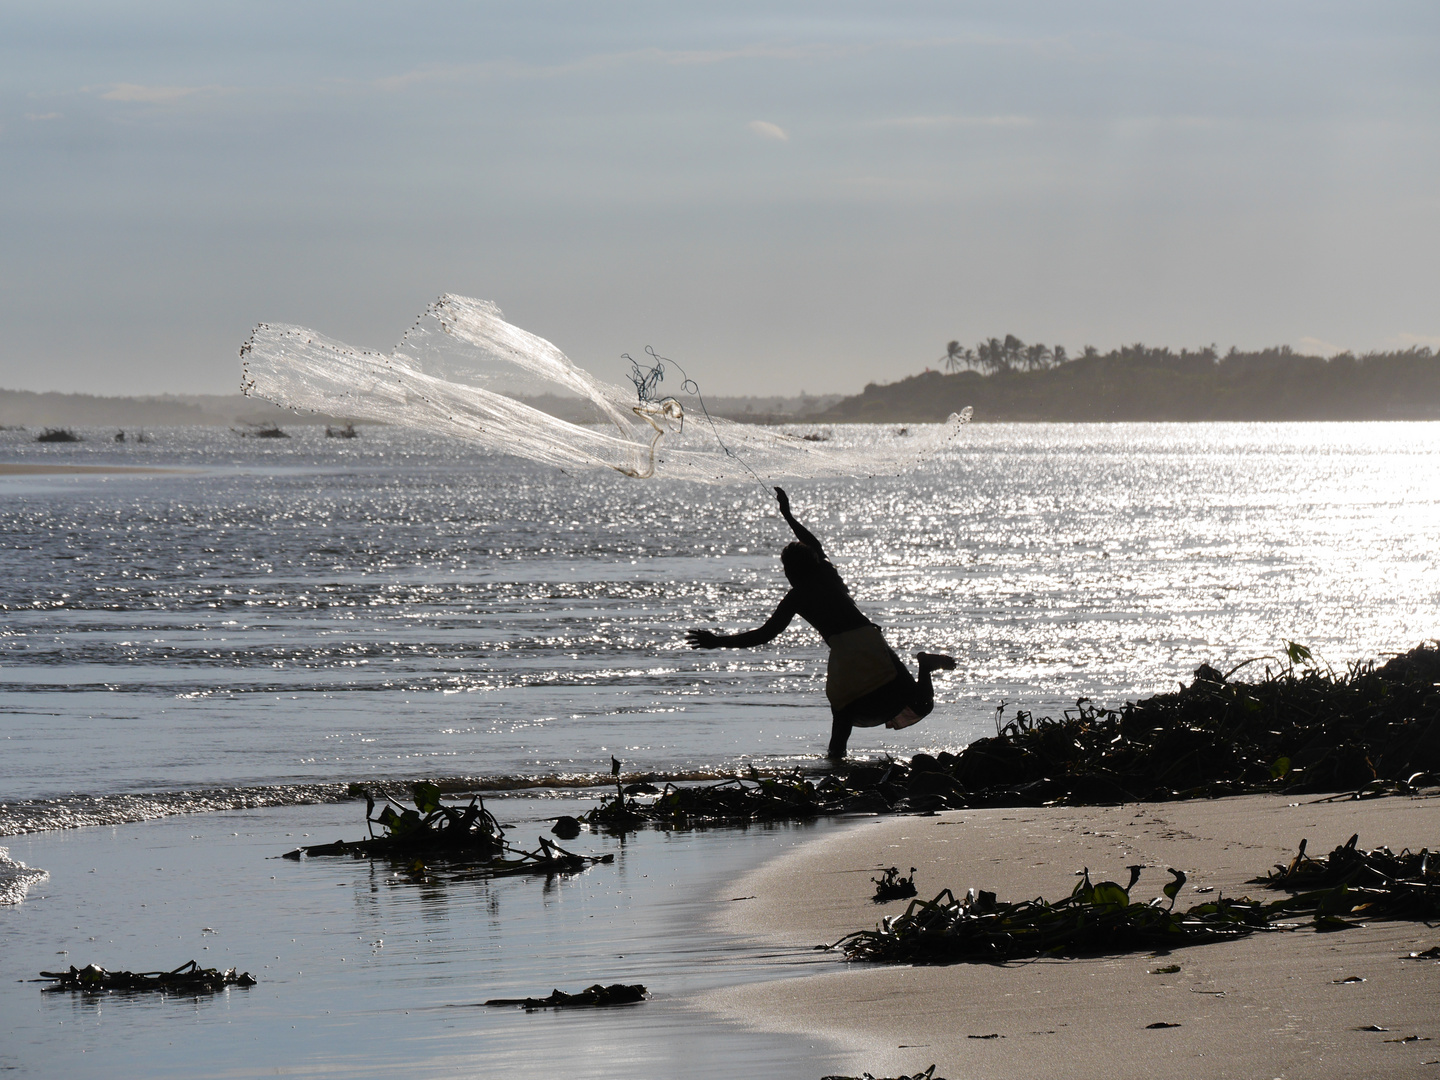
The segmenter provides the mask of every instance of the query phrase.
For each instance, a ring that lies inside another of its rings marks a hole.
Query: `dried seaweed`
[[[484,1002],[484,1006],[519,1006],[529,1011],[548,1008],[604,1007],[642,1002],[648,995],[646,987],[640,984],[616,984],[607,985],[595,984],[576,994],[571,994],[555,989],[550,995],[540,998],[531,997],[506,999],[491,999]]]
[[[590,826],[624,832],[644,826],[681,827],[807,819],[844,812],[930,812],[953,808],[1066,804],[1112,804],[1264,792],[1349,792],[1348,799],[1417,791],[1440,783],[1440,647],[1427,643],[1380,666],[1357,663],[1342,675],[1318,668],[1306,647],[1289,642],[1281,657],[1267,658],[1262,678],[1249,683],[1202,664],[1189,686],[1109,710],[1082,699],[1058,720],[1018,710],[1007,721],[1002,703],[995,736],[978,740],[959,753],[917,754],[908,761],[845,762],[821,776],[794,771],[770,777],[753,772],[707,786],[621,784],[616,766],[616,791],[580,819]]]
[[[1430,920],[1440,916],[1440,858],[1426,848],[1416,853],[1404,848],[1398,855],[1385,847],[1369,850],[1358,849],[1358,834],[1354,834],[1344,845],[1337,846],[1322,861],[1306,855],[1307,841],[1302,839],[1295,855],[1290,862],[1251,882],[1272,889],[1296,893],[1327,889],[1342,890],[1355,901],[1354,910],[1373,918]]]
[[[916,868],[911,868],[909,877],[900,878],[898,867],[891,867],[883,871],[883,877],[870,879],[876,886],[873,902],[878,904],[916,896],[917,890],[913,881]]]
[[[934,1076],[936,1065],[932,1064],[929,1068],[915,1074],[907,1074],[897,1077],[878,1078],[867,1072],[863,1073],[860,1077],[833,1075],[822,1077],[821,1080],[944,1080],[944,1078]]]
[[[914,900],[899,917],[887,917],[876,931],[857,931],[822,949],[841,949],[848,959],[901,963],[995,962],[1030,957],[1113,953],[1145,949],[1164,949],[1186,944],[1240,937],[1271,926],[1264,904],[1248,900],[1217,900],[1177,913],[1172,905],[1186,876],[1172,869],[1173,880],[1164,887],[1170,907],[1159,898],[1148,903],[1132,902],[1129,893],[1139,875],[1134,869],[1128,887],[1109,880],[1092,885],[1087,868],[1069,897],[1052,903],[1041,898],[1015,903],[1000,902],[993,892],[973,890],[958,900],[948,888],[929,901]]]
[[[931,901],[914,900],[899,917],[887,917],[877,929],[854,932],[821,949],[842,951],[849,960],[923,964],[1005,961],[1038,957],[1124,953],[1144,949],[1166,949],[1243,937],[1255,932],[1296,929],[1298,919],[1309,918],[1316,930],[1336,930],[1359,924],[1360,919],[1430,919],[1440,912],[1440,878],[1428,852],[1358,851],[1354,837],[1323,862],[1305,858],[1303,842],[1295,859],[1269,876],[1251,882],[1293,894],[1273,901],[1218,898],[1178,912],[1173,905],[1187,877],[1174,868],[1161,896],[1143,904],[1130,898],[1143,867],[1132,866],[1127,886],[1109,880],[1092,885],[1087,867],[1069,897],[1051,903],[1042,898],[1014,903],[1000,902],[994,893],[972,889],[961,899],[946,888]]]
[[[230,986],[252,987],[257,981],[248,973],[237,973],[236,969],[201,968],[192,960],[171,971],[142,972],[110,971],[93,964],[82,968],[71,967],[65,972],[40,972],[41,978],[56,981],[55,985],[44,987],[44,992],[71,991],[85,993],[134,992],[152,992],[213,993]]]
[[[1438,782],[1440,769],[1440,647],[1424,644],[1379,666],[1358,662],[1341,675],[1317,666],[1307,647],[1291,642],[1280,657],[1263,657],[1246,664],[1265,662],[1263,677],[1251,683],[1232,679],[1237,669],[1225,673],[1201,664],[1189,686],[1114,709],[1098,708],[1083,698],[1060,719],[1039,718],[1020,710],[1006,723],[999,714],[996,738],[978,740],[957,757],[935,759],[935,768],[959,784],[964,805],[1025,805],[1046,802],[1095,802],[1148,801],[1260,791],[1389,793]]]
[[[413,785],[414,808],[408,808],[387,796],[379,814],[375,814],[376,800],[362,789],[366,799],[366,822],[370,835],[367,839],[298,847],[282,856],[288,859],[346,855],[356,858],[386,857],[412,861],[412,875],[424,876],[425,860],[438,858],[480,866],[492,875],[531,873],[574,873],[597,863],[613,862],[615,855],[585,856],[570,852],[543,837],[538,837],[538,850],[530,851],[514,846],[504,838],[504,827],[475,795],[465,807],[442,804],[440,789],[433,783],[424,782]]]

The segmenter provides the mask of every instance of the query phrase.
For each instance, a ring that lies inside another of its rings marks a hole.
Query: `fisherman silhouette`
[[[881,726],[899,730],[920,721],[934,709],[931,671],[955,669],[956,661],[948,655],[923,652],[916,654],[919,676],[916,680],[885,640],[882,631],[858,609],[837,570],[825,555],[821,542],[792,515],[788,495],[779,487],[774,488],[782,515],[798,539],[784,547],[780,557],[791,588],[762,627],[736,634],[719,634],[706,630],[689,630],[686,638],[692,649],[746,648],[773,641],[798,614],[820,634],[830,648],[825,691],[833,712],[832,732],[826,756],[832,760],[843,760],[852,728]]]

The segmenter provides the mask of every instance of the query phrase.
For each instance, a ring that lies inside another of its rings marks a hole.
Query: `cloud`
[[[1421,335],[1403,332],[1398,334],[1391,340],[1397,343],[1403,348],[1423,346],[1440,349],[1440,335]]]
[[[63,114],[58,112],[48,112],[39,114],[35,113],[28,113],[24,115],[26,120],[40,122],[60,119],[63,118]]]
[[[119,82],[100,95],[101,99],[110,101],[155,104],[173,104],[188,96],[198,93],[219,89],[213,86],[188,87],[180,86],[147,86]]]
[[[778,125],[768,121],[760,120],[753,120],[747,126],[750,130],[762,138],[770,140],[788,142],[790,137],[787,132]]]

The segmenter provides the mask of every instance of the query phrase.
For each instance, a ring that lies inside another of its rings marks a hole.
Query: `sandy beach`
[[[844,1048],[850,1072],[892,1076],[938,1063],[937,1076],[974,1078],[1115,1077],[1328,1077],[1440,1075],[1440,964],[1407,959],[1407,953],[1440,943],[1440,931],[1413,922],[1377,922],[1328,935],[1304,929],[1176,950],[1159,959],[1152,952],[1081,959],[923,967],[836,964],[834,973],[720,989],[703,996],[701,1005],[760,1029],[825,1038]],[[728,886],[729,897],[754,897],[722,907],[721,929],[746,932],[785,948],[829,942],[904,910],[905,902],[874,905],[871,875],[884,866],[914,867],[921,897],[976,887],[995,891],[1003,901],[1067,895],[1083,866],[1095,879],[1127,880],[1126,864],[1145,863],[1135,896],[1158,895],[1171,865],[1190,875],[1178,902],[1190,907],[1209,895],[1262,895],[1247,880],[1290,858],[1302,837],[1317,858],[1358,832],[1361,847],[1436,847],[1440,803],[1432,799],[1321,803],[1314,797],[1249,796],[1211,801],[1082,808],[999,809],[868,820],[762,866]]]

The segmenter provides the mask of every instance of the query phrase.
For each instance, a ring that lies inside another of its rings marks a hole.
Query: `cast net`
[[[710,416],[694,382],[685,377],[674,395],[660,394],[667,362],[651,352],[648,370],[632,360],[631,387],[603,382],[573,363],[554,344],[506,322],[494,303],[446,294],[429,306],[390,355],[360,350],[301,327],[261,323],[242,348],[242,392],[296,410],[355,420],[409,426],[477,442],[491,450],[565,468],[609,468],[635,478],[659,477],[721,483],[739,480],[880,475],[902,472],[948,443],[969,417],[969,408],[942,424],[868,428],[842,436],[741,423]]]

